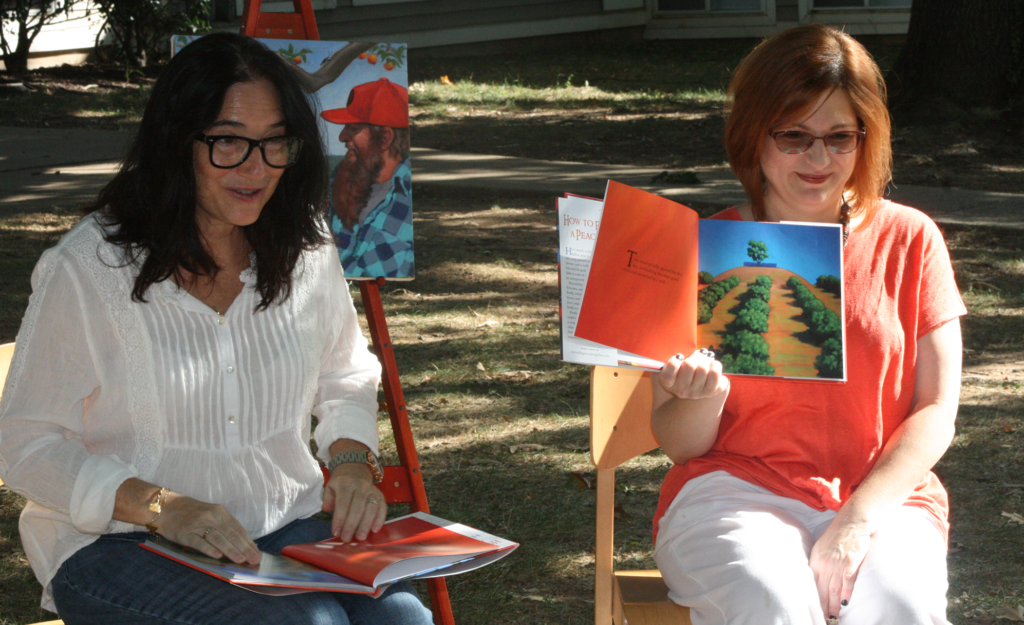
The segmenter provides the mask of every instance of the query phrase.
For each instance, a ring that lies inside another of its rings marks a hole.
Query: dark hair
[[[283,172],[276,189],[255,223],[241,229],[256,258],[257,288],[261,297],[257,310],[289,298],[292,274],[301,253],[329,241],[322,226],[327,186],[327,162],[314,111],[293,71],[280,56],[252,38],[232,33],[214,33],[190,43],[171,59],[156,81],[139,128],[117,175],[100,193],[96,202],[83,208],[86,213],[102,210],[101,222],[107,227],[106,241],[124,248],[128,262],[139,266],[132,293],[133,301],[145,302],[145,293],[152,284],[173,277],[181,284],[186,274],[214,276],[220,268],[205,248],[196,220],[196,181],[193,163],[194,138],[218,119],[228,88],[238,83],[262,79],[271,83],[277,90],[288,133],[304,140],[297,162]]]
[[[892,158],[890,138],[891,124],[886,103],[886,89],[881,71],[863,45],[845,33],[825,25],[815,24],[791,28],[760,43],[738,66],[730,85],[725,143],[732,169],[745,188],[755,217],[764,220],[764,176],[760,166],[761,152],[767,133],[774,128],[797,120],[813,112],[811,108],[823,95],[842,88],[848,97],[866,134],[859,148],[854,171],[846,186],[854,216],[863,215],[862,227],[869,222],[878,208],[880,197],[891,178]]]
[[[387,148],[388,154],[392,157],[400,160],[406,158],[410,153],[409,129],[401,127],[390,127],[394,134],[394,138],[391,143]],[[382,130],[383,126],[368,125],[372,140],[377,146],[383,146],[384,142]]]

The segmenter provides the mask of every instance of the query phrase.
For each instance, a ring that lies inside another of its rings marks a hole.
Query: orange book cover
[[[698,249],[698,214],[690,208],[654,194],[609,180],[605,197],[604,210],[574,336],[663,362],[679,351],[688,354],[696,349]]]

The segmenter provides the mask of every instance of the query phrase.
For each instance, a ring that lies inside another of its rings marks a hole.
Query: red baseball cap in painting
[[[364,123],[395,128],[408,128],[408,92],[406,88],[396,84],[384,77],[374,82],[358,85],[351,90],[346,108],[332,109],[321,112],[321,116],[329,122],[337,124]]]

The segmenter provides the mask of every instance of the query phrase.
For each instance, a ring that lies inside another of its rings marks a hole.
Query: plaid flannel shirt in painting
[[[332,217],[332,229],[346,277],[351,278],[377,277],[398,278],[414,278],[411,168],[409,159],[405,158],[400,164],[392,179],[392,188],[383,201],[372,209],[364,221],[355,225],[351,231],[345,229],[336,217]]]

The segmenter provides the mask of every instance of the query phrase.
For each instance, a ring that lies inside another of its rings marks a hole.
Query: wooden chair
[[[591,457],[597,470],[595,612],[595,625],[691,625],[689,609],[673,603],[668,597],[668,590],[658,570],[614,571],[614,546],[615,468],[627,461],[659,446],[652,433],[649,421],[651,402],[650,375],[641,371],[598,366],[593,369],[591,376],[590,414],[591,418]]]

